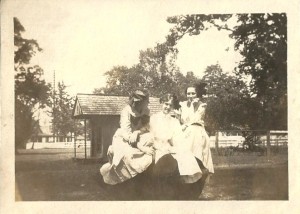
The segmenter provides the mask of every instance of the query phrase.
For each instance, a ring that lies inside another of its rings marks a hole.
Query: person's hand
[[[135,131],[129,136],[129,144],[131,145],[135,144],[138,140],[138,139],[140,132],[139,130]]]
[[[200,106],[203,108],[205,108],[207,105],[207,103],[202,103]]]
[[[198,98],[196,98],[192,100],[192,103],[197,103],[201,100]]]
[[[188,126],[189,125],[184,124],[183,126],[182,124],[182,131],[185,131]]]
[[[146,154],[150,155],[154,155],[154,148],[150,147],[144,147],[139,149]]]

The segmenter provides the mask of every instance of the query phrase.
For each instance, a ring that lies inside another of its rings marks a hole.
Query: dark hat
[[[133,94],[133,101],[137,102],[135,101],[141,101],[148,97],[148,95],[144,92],[140,90],[136,90]]]

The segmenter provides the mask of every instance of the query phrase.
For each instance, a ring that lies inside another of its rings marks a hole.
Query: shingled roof
[[[128,97],[120,96],[112,96],[92,94],[77,94],[73,111],[73,117],[76,118],[84,118],[85,116],[102,115],[120,115],[121,110],[123,109],[128,102]],[[150,97],[149,100],[149,104],[150,114],[156,113],[160,111],[161,107],[159,103],[159,99],[157,98]]]

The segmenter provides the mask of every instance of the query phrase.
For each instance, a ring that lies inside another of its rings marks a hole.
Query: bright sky
[[[45,79],[49,82],[53,82],[53,73],[55,69],[57,82],[63,80],[68,87],[68,91],[72,95],[79,93],[92,93],[94,89],[104,86],[106,81],[103,74],[114,66],[125,65],[129,67],[138,62],[139,51],[154,47],[156,42],[163,42],[171,26],[166,21],[167,16],[180,15],[173,9],[165,6],[158,1],[138,3],[134,1],[127,2],[119,1],[61,1],[57,4],[53,1],[31,0],[19,5],[15,11],[15,15],[27,30],[23,37],[30,39],[36,39],[44,51],[38,55],[31,61],[40,65],[45,70]],[[233,41],[222,31],[218,31],[214,29],[193,37],[185,36],[178,44],[179,53],[177,63],[183,73],[191,71],[201,78],[206,67],[218,62],[225,71],[231,72],[240,58],[233,50]],[[229,47],[229,51],[224,50]]]

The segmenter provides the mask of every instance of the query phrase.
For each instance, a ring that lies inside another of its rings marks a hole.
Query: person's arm
[[[180,117],[181,130],[184,131],[185,131],[185,129],[193,123],[193,118],[194,114],[192,113],[190,108],[194,107],[193,106],[189,107],[187,101],[184,101],[179,104],[181,105],[180,112],[181,112]]]
[[[141,119],[142,121],[142,127],[140,129],[140,133],[141,131],[140,135],[141,134],[146,133],[150,131],[150,116],[148,115],[143,115]]]
[[[137,147],[137,148],[146,154],[151,155],[155,154],[154,153],[154,148],[151,146],[140,145],[138,142]]]
[[[135,130],[129,137],[128,143],[132,146],[135,147],[137,142],[138,142],[139,136],[141,135],[141,131],[139,130]]]
[[[182,127],[178,121],[174,120],[173,122],[172,120],[172,128],[173,132],[172,137],[172,143],[173,145],[171,149],[170,150],[171,153],[175,153],[180,151],[181,152],[189,149],[184,145],[186,145],[185,142],[184,133],[183,135]]]
[[[171,146],[168,141],[167,143],[166,140],[163,140],[158,138],[154,136],[153,139],[153,148],[156,150],[164,151],[168,151]]]
[[[125,107],[122,111],[120,117],[120,127],[122,131],[122,136],[125,141],[129,142],[129,139],[132,134],[132,130],[131,126],[130,117],[129,107]]]
[[[137,148],[143,152],[149,155],[153,155],[154,153],[153,140],[153,136],[149,133],[145,134],[144,134],[140,136],[140,139],[138,143],[137,141]]]

